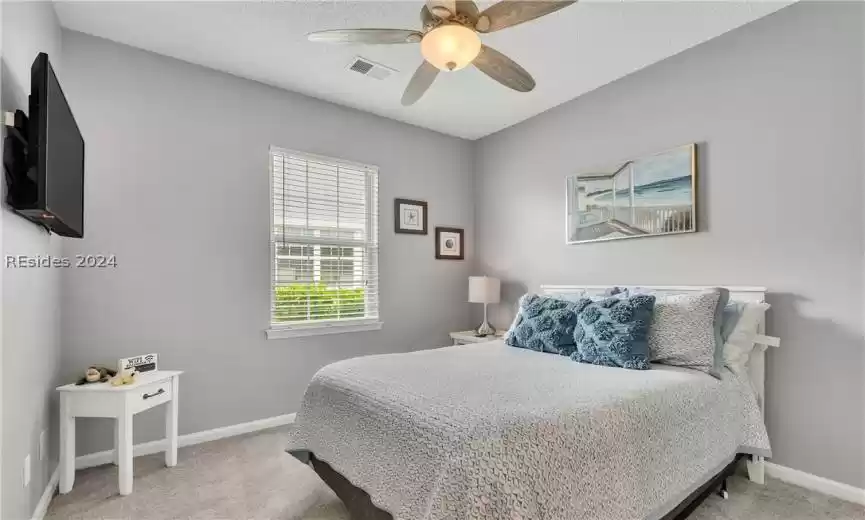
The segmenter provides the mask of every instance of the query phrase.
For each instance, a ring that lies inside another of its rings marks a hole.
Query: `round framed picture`
[[[449,259],[460,260],[464,259],[464,230],[459,228],[443,227],[435,227],[436,259]]]

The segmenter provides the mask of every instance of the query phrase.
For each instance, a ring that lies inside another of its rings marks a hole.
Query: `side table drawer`
[[[171,379],[165,379],[165,380],[152,383],[139,387],[129,393],[128,402],[133,414],[145,410],[154,407],[172,400],[172,388]]]

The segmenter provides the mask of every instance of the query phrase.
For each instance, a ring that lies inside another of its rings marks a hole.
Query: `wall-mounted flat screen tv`
[[[84,140],[46,53],[39,53],[31,68],[31,92],[29,100],[29,112],[26,131],[26,179],[23,175],[10,179],[8,197],[8,202],[16,212],[62,236],[82,238],[84,230]]]

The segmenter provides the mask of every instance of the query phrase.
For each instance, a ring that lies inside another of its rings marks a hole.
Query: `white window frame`
[[[348,318],[333,320],[318,320],[313,322],[283,323],[270,323],[270,327],[265,330],[267,340],[379,330],[384,326],[381,317],[381,301],[378,259],[378,235],[380,216],[377,194],[375,204],[367,204],[365,241],[363,247],[364,251],[375,250],[374,275],[376,279],[376,291],[378,318]],[[279,147],[271,146],[268,153],[269,185],[269,198],[268,203],[269,221],[268,238],[270,253],[269,303],[269,321],[274,315],[274,271],[277,267],[277,245],[273,235],[274,225],[273,193],[274,177],[273,154],[293,155],[326,162],[353,166],[370,171],[378,181],[378,167]],[[321,246],[358,247],[358,241],[331,237],[310,236],[296,242],[302,245]],[[372,197],[371,186],[367,184],[367,200]]]

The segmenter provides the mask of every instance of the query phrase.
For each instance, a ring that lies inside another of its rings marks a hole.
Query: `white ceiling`
[[[377,27],[418,29],[421,1],[356,1],[307,2],[64,2],[55,5],[62,26],[336,103],[463,138],[476,139],[515,124],[612,81],[780,9],[793,1],[617,1],[587,0],[537,20],[482,37],[484,42],[516,60],[536,78],[538,85],[532,93],[518,93],[502,87],[473,68],[441,74],[425,97],[412,107],[400,106],[402,92],[421,59],[419,45],[366,46],[331,46],[305,41],[307,32],[332,28]],[[348,63],[358,55],[396,69],[398,73],[381,81],[346,70]]]

